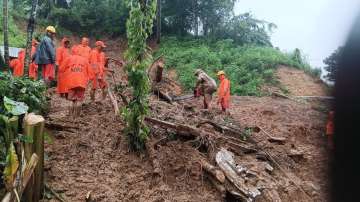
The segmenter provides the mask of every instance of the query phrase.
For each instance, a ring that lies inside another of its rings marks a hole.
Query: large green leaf
[[[26,113],[26,111],[27,113],[29,108],[25,103],[21,102],[17,102],[8,98],[5,95],[3,99],[6,111],[10,113],[15,116],[21,115]]]
[[[6,166],[4,170],[4,179],[7,190],[12,190],[15,178],[16,178],[16,173],[18,169],[19,165],[19,163],[17,155],[15,151],[15,147],[14,147],[13,143],[11,143],[6,159]]]

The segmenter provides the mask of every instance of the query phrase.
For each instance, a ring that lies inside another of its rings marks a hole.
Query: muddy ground
[[[214,165],[213,153],[203,151],[194,145],[194,141],[177,138],[173,131],[164,129],[154,125],[150,125],[151,131],[150,142],[155,142],[167,136],[175,135],[156,149],[156,158],[160,162],[161,176],[154,175],[154,169],[152,160],[146,152],[139,155],[129,151],[126,137],[123,133],[124,123],[119,115],[115,115],[109,99],[100,101],[100,92],[97,103],[91,103],[88,96],[83,106],[81,116],[76,120],[71,120],[67,115],[67,107],[70,103],[53,93],[51,99],[51,110],[47,118],[48,122],[59,124],[67,127],[53,129],[51,132],[54,140],[52,144],[46,144],[46,150],[47,158],[45,162],[46,174],[46,181],[52,189],[68,201],[85,201],[86,194],[90,192],[94,201],[216,201],[233,200],[230,198],[224,199],[211,183],[199,164],[199,159],[204,158]],[[152,96],[150,102],[151,116],[166,121],[194,125],[205,119],[234,126],[242,129],[254,127],[260,127],[273,136],[286,138],[284,144],[272,143],[267,140],[267,136],[262,132],[252,132],[248,140],[252,145],[256,145],[260,152],[256,154],[240,154],[235,151],[237,163],[245,166],[258,175],[255,185],[261,187],[262,193],[255,201],[310,201],[327,201],[328,183],[327,167],[328,159],[324,130],[329,103],[310,101],[297,101],[274,97],[243,97],[233,96],[230,116],[222,115],[218,106],[209,112],[201,109],[201,100],[197,99],[184,101],[180,103],[169,104],[160,100],[156,96]],[[284,171],[275,168],[272,173],[265,172],[263,165],[268,161],[256,157],[261,151],[270,152]],[[119,69],[116,75],[117,80],[127,79]],[[211,128],[205,126],[201,129],[217,133]],[[215,148],[226,147],[226,144],[218,143]],[[111,57],[119,58],[120,56],[110,52]],[[53,198],[44,201],[57,201]],[[119,98],[119,105],[123,105]]]

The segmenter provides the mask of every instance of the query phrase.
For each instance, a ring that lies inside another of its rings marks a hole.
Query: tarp
[[[16,58],[18,57],[18,53],[21,49],[22,48],[13,47],[9,47],[9,56],[12,57]],[[0,46],[0,51],[2,56],[4,57],[4,46]]]

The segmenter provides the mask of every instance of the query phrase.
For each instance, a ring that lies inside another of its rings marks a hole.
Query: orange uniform
[[[72,47],[71,52],[72,50],[72,54],[80,55],[81,56],[87,59],[89,59],[90,55],[91,49],[88,45],[89,45],[89,39],[85,37],[83,38],[82,39],[81,44],[77,45]]]
[[[66,82],[66,87],[69,94],[68,99],[73,100],[78,100],[80,101],[84,99],[84,95],[85,91],[88,81],[90,71],[90,67],[88,62],[84,57],[77,55],[73,55],[65,59],[65,60],[61,68],[64,70],[63,77],[65,84]]]
[[[230,81],[224,76],[226,75],[221,75],[220,78],[220,83],[218,91],[218,98],[220,102],[223,111],[224,111],[230,107]]]
[[[18,54],[18,58],[10,61],[10,66],[13,70],[13,76],[18,77],[19,77],[23,76],[24,72],[24,64],[25,54],[25,50],[21,49]]]
[[[29,77],[35,80],[37,79],[37,71],[38,67],[33,61],[30,65],[29,70]],[[31,59],[36,52],[36,50],[38,42],[35,40],[32,41],[31,57]]]
[[[13,76],[19,77],[23,75],[22,74],[20,75],[19,76],[22,66],[21,61],[17,58],[15,58],[11,60],[9,65],[10,67],[11,69],[12,67],[13,72]]]
[[[105,53],[96,49],[95,49],[91,51],[89,59],[91,68],[91,74],[90,78],[92,81],[92,87],[93,89],[97,89],[99,87],[103,89],[107,87],[107,84],[104,78],[105,76],[105,70],[106,58]]]
[[[61,43],[61,47],[57,48],[56,53],[56,65],[58,65],[58,76],[57,91],[59,94],[63,94],[67,93],[66,83],[64,79],[64,73],[63,64],[67,58],[71,56],[70,51],[70,49],[65,47],[65,42],[70,41],[66,38],[64,38]]]

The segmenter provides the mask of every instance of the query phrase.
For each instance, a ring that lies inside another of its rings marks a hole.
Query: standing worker
[[[78,55],[83,57],[87,59],[89,59],[90,55],[91,49],[89,46],[89,39],[85,37],[83,37],[80,44],[77,45],[72,47],[72,54],[78,54]]]
[[[220,104],[223,112],[227,112],[226,111],[230,106],[230,81],[226,78],[225,73],[224,71],[219,71],[217,74],[220,84],[218,90],[218,99],[217,103]]]
[[[81,103],[84,99],[85,92],[88,82],[89,75],[90,71],[90,67],[88,62],[86,58],[80,56],[76,53],[68,57],[65,60],[62,64],[61,68],[64,72],[64,77],[63,78],[67,88],[68,92],[67,99],[73,102],[71,107],[70,105],[69,112],[70,116],[76,117],[80,115],[81,109]]]
[[[38,78],[43,78],[45,82],[48,86],[50,86],[50,82],[54,80],[55,78],[55,47],[53,41],[55,37],[56,31],[54,27],[49,25],[46,29],[46,34],[41,41],[39,46],[37,49],[35,56],[35,62],[38,66]]]
[[[37,75],[38,67],[35,63],[36,62],[31,62],[29,69],[29,78],[31,78],[31,79],[35,80],[37,79]],[[36,39],[33,39],[32,42],[31,54],[31,58],[33,58],[36,52],[37,47],[39,43]]]
[[[204,105],[204,109],[210,109],[211,107],[211,102],[213,93],[216,91],[217,86],[215,80],[206,74],[203,70],[199,69],[198,68],[195,72],[195,76],[197,77],[197,81],[194,92],[195,97],[204,96],[204,100],[203,101]]]
[[[106,61],[106,57],[104,52],[103,49],[106,48],[105,43],[101,41],[97,41],[95,44],[96,47],[91,51],[89,59],[90,59],[91,73],[92,74],[91,78],[92,82],[92,89],[90,94],[92,102],[93,101],[95,101],[96,89],[101,88],[102,90],[102,98],[105,99],[107,94],[106,93],[107,84],[105,80],[105,74],[106,68],[105,70]]]
[[[64,78],[64,73],[63,64],[66,59],[71,55],[70,46],[70,41],[68,38],[64,37],[62,40],[61,45],[56,51],[56,64],[58,67],[58,72],[57,93],[59,93],[61,97],[65,97],[67,93],[66,81]]]

